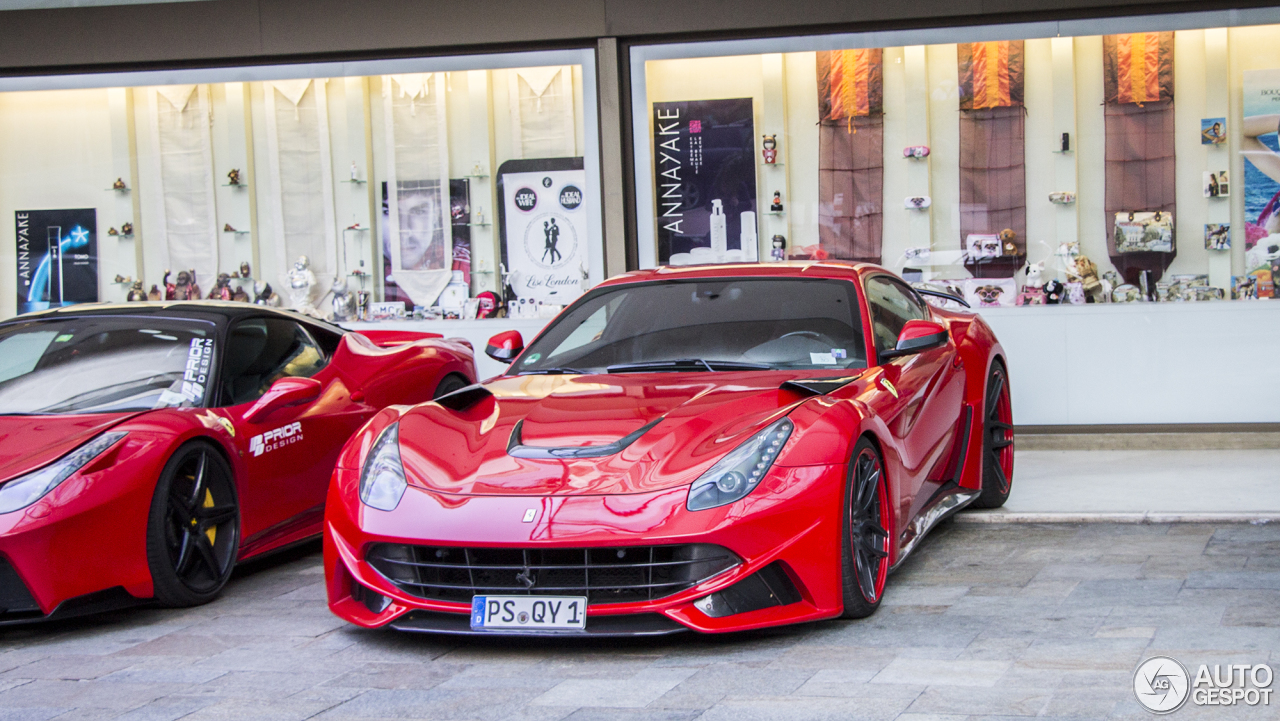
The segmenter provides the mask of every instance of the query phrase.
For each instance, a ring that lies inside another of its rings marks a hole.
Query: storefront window
[[[1276,297],[1273,274],[1280,275],[1280,155],[1280,25],[1206,27],[1222,15],[1148,18],[638,46],[631,53],[640,265],[826,258],[881,263],[908,278],[961,292],[973,306],[1236,299]]]
[[[570,51],[302,66],[0,80],[0,214],[9,219],[0,225],[0,317],[70,303],[143,297],[254,299],[327,316],[398,301],[409,311],[438,305],[445,315],[485,316],[480,294],[510,292],[512,305],[532,314],[552,312],[603,278],[593,51]]]

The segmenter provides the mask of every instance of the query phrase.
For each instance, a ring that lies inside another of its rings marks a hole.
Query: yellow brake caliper
[[[206,488],[206,495],[201,507],[207,508],[213,508],[215,504],[210,491]],[[216,528],[212,526],[205,531],[211,545],[214,544],[216,536]]]

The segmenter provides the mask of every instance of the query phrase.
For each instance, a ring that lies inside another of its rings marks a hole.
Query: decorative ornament
[[[122,177],[118,177],[116,181],[112,185],[112,189],[118,191],[127,190],[127,186],[123,180]]]
[[[248,278],[252,277],[250,264],[246,261],[242,261],[239,266],[239,277],[244,278]]]
[[[230,286],[230,275],[226,273],[219,273],[216,279],[216,283],[208,295],[208,299],[230,301],[233,296],[233,292]]]
[[[223,232],[234,233],[239,232],[235,228],[228,223],[224,224]]]
[[[931,206],[931,198],[928,196],[913,196],[905,198],[904,207],[907,209],[924,209]]]
[[[1076,197],[1075,193],[1064,191],[1057,191],[1049,194],[1048,198],[1050,202],[1054,204],[1065,205],[1071,204],[1076,201]]]
[[[133,283],[126,297],[126,301],[131,302],[138,302],[147,300],[147,295],[143,288],[143,284],[142,281],[137,281]]]
[[[904,148],[903,153],[904,158],[913,159],[922,159],[930,155],[930,150],[929,146],[923,145],[918,145],[916,146],[908,146]]]
[[[228,172],[227,176],[229,185],[234,186],[238,186],[242,184],[240,169],[233,169]]]
[[[763,148],[762,152],[765,163],[771,165],[776,164],[777,152],[777,146],[776,135],[763,135],[762,144]]]
[[[159,301],[163,299],[163,295],[159,288],[156,284],[153,284],[147,295],[147,300],[154,301]]]
[[[132,236],[134,232],[134,225],[130,222],[125,222],[121,227],[121,235],[126,236]]]
[[[780,191],[774,191],[770,210],[773,212],[782,212],[784,208],[781,198]]]
[[[1011,229],[1006,228],[999,232],[999,238],[1002,243],[1003,254],[1007,256],[1016,256],[1020,254],[1015,242],[1017,236],[1016,232]]]
[[[107,236],[118,236],[119,232],[116,228],[110,227],[107,232]]]
[[[772,248],[770,255],[771,259],[776,262],[780,262],[786,260],[786,252],[787,242],[785,236],[779,234],[772,236],[771,240]]]

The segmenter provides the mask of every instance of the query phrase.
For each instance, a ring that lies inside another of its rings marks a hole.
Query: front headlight
[[[0,514],[16,511],[31,505],[50,492],[66,479],[103,453],[126,435],[126,432],[109,432],[98,436],[55,462],[21,477],[12,480],[0,486]]]
[[[362,468],[359,487],[361,501],[372,508],[385,511],[391,511],[399,504],[407,486],[399,451],[398,438],[398,421],[385,428],[371,449]]]
[[[686,507],[691,511],[703,510],[729,504],[746,496],[757,486],[776,458],[789,437],[794,427],[790,419],[784,418],[775,422],[739,446],[718,462],[691,485]]]

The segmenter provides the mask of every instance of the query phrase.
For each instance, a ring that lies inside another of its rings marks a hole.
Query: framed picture
[[[1153,212],[1121,212],[1115,214],[1114,239],[1117,253],[1146,252],[1174,252],[1174,230],[1172,213],[1159,211]]]
[[[1207,198],[1226,197],[1230,195],[1229,175],[1229,171],[1223,170],[1218,172],[1206,171],[1203,174],[1203,195]]]
[[[1201,120],[1201,141],[1203,145],[1219,145],[1225,143],[1227,139],[1226,124],[1226,117],[1220,117],[1218,118],[1206,118]]]
[[[1230,223],[1212,223],[1205,225],[1205,248],[1211,250],[1227,250],[1231,249]]]
[[[1002,253],[1002,244],[998,235],[994,234],[969,234],[966,238],[966,250],[969,260],[999,257]]]

